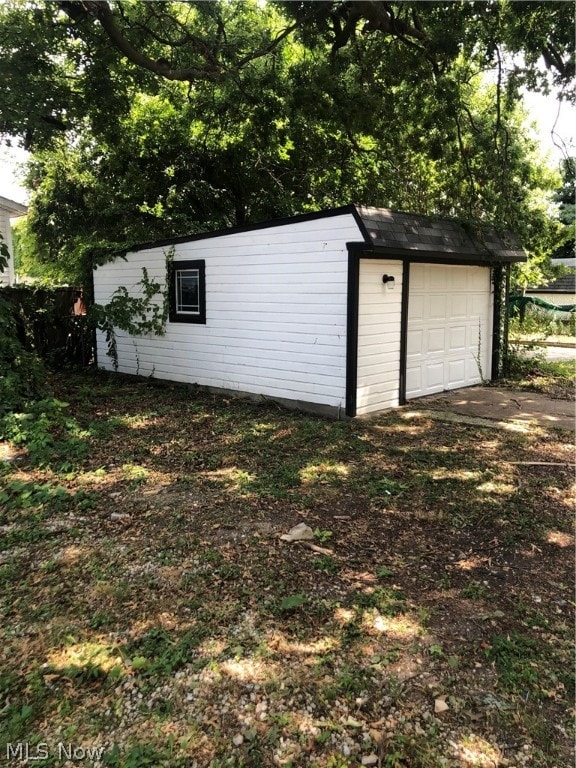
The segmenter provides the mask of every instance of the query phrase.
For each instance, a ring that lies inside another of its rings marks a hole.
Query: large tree
[[[259,59],[273,56],[286,39],[298,39],[310,50],[329,47],[334,57],[359,39],[371,37],[382,50],[393,49],[404,63],[403,77],[407,83],[427,70],[438,80],[447,76],[462,55],[482,67],[498,67],[501,81],[504,76],[502,63],[505,53],[522,53],[505,79],[516,84],[523,82],[534,88],[548,88],[551,83],[563,89],[566,97],[575,95],[569,89],[574,77],[573,33],[574,7],[568,2],[511,2],[507,0],[444,2],[385,2],[381,0],[267,3],[225,2],[140,2],[136,0],[65,0],[53,3],[24,0],[4,0],[0,15],[0,72],[3,82],[0,104],[3,132],[24,138],[30,148],[56,131],[71,128],[89,107],[94,114],[99,107],[101,117],[121,109],[125,88],[117,78],[120,62],[124,62],[122,81],[129,71],[132,79],[153,88],[152,80],[181,81],[192,87],[203,82],[220,83],[238,78],[243,70]],[[546,70],[538,65],[543,59]]]
[[[576,157],[567,157],[562,164],[562,186],[555,192],[554,199],[559,205],[559,219],[565,228],[566,234],[566,239],[562,246],[552,254],[554,258],[572,259],[576,257],[576,240],[575,236],[576,226],[576,200],[575,191],[576,169]]]
[[[30,220],[22,241],[65,274],[115,244],[236,224],[354,201],[458,217],[517,229],[528,247],[541,254],[554,240],[554,225],[540,193],[556,183],[537,161],[516,107],[520,83],[546,88],[546,75],[564,87],[570,78],[568,3],[415,3],[291,3],[71,2],[38,4],[12,1],[0,8],[0,69],[7,84],[0,96],[3,133],[23,140],[34,152],[28,181],[33,191]],[[506,67],[506,53],[524,50],[523,69]],[[552,67],[540,73],[534,62],[542,54]]]

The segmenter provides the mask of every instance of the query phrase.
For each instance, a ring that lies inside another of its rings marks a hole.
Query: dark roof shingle
[[[452,220],[433,219],[425,216],[365,206],[355,206],[368,236],[368,242],[375,246],[393,251],[433,252],[439,256],[461,256],[489,261],[526,261],[526,256],[516,237],[511,232],[499,233],[492,229],[474,229]]]

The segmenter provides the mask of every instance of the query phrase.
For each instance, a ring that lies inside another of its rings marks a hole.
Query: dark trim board
[[[493,267],[492,274],[493,296],[493,318],[492,341],[491,364],[491,379],[493,380],[498,378],[500,366],[501,344],[501,334],[503,290],[503,267],[500,265]]]
[[[482,259],[476,254],[469,254],[455,253],[451,255],[443,253],[438,255],[435,251],[425,252],[420,252],[408,249],[384,248],[376,245],[372,247],[362,243],[350,243],[346,246],[355,248],[362,252],[362,258],[401,260],[407,260],[413,263],[440,264],[449,265],[474,266],[488,267],[502,262],[491,256]]]
[[[504,314],[503,345],[503,349],[501,365],[501,371],[504,375],[508,369],[508,357],[509,351],[508,347],[509,337],[509,315],[507,311]],[[506,265],[505,270],[505,306],[508,307],[508,304],[510,295],[511,267],[510,265]]]
[[[358,251],[348,249],[347,314],[346,357],[346,403],[345,412],[348,417],[355,417],[357,406],[357,374],[358,352],[358,321],[359,299],[359,275],[360,261]]]
[[[400,334],[400,362],[399,385],[399,404],[402,405],[406,404],[406,381],[407,359],[408,312],[409,308],[410,270],[410,261],[406,260],[403,263],[403,275],[401,305]]]
[[[148,249],[179,244],[247,232],[299,223],[348,214],[352,214],[357,222],[360,217],[354,205],[349,205],[323,211],[314,212],[264,221],[245,225],[193,234],[136,244],[126,251],[130,253]],[[361,234],[365,234],[365,229]]]

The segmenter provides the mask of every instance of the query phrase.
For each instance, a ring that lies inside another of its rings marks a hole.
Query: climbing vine
[[[106,335],[107,353],[113,363],[114,369],[118,370],[118,356],[116,334],[117,328],[133,336],[145,336],[149,335],[164,336],[166,331],[166,324],[169,314],[169,289],[174,249],[172,247],[166,254],[166,268],[164,285],[150,278],[146,268],[142,266],[142,278],[137,285],[138,290],[136,295],[132,295],[125,286],[120,286],[115,290],[109,303],[105,305],[94,304],[90,310],[92,324]]]
[[[25,349],[18,333],[15,305],[9,299],[6,287],[0,290],[0,420],[6,413],[23,408],[26,403],[39,396],[44,386],[44,370],[41,362],[35,353]],[[9,251],[0,233],[0,275],[8,267]],[[0,432],[3,427],[0,423]]]
[[[3,239],[3,237],[0,233],[0,273],[5,271],[8,266],[8,261],[10,256],[8,248],[6,244]]]

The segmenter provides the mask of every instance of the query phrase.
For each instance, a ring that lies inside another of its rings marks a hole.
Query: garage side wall
[[[117,331],[118,371],[280,399],[343,408],[345,403],[347,258],[346,241],[359,239],[359,229],[351,213],[236,233],[174,245],[174,261],[205,260],[206,324],[168,323],[165,337],[136,337]],[[95,301],[101,305],[109,302],[115,289],[123,285],[133,294],[137,293],[143,267],[147,268],[149,277],[165,284],[167,246],[135,252],[97,269],[94,275]],[[98,334],[98,361],[104,368],[113,369],[112,361],[106,355],[106,340]]]
[[[357,401],[357,415],[364,415],[397,406],[399,401],[402,288],[403,266],[401,260],[361,259],[359,275]],[[394,277],[394,281],[384,284],[382,279],[384,274]]]

